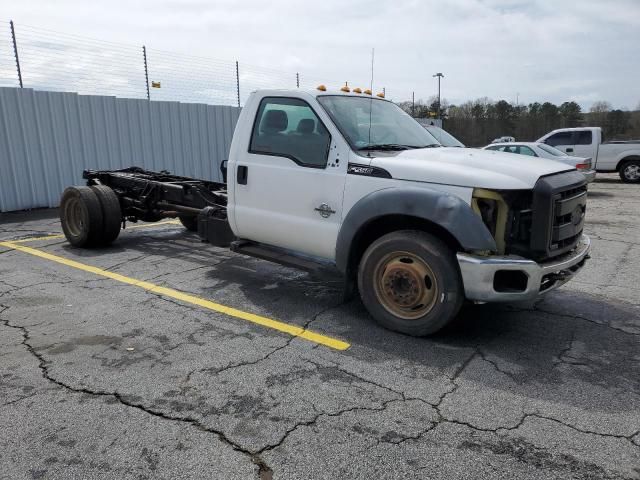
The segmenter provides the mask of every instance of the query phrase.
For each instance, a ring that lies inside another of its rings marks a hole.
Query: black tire
[[[640,183],[640,160],[634,160],[625,161],[619,168],[619,175],[621,179],[624,183]]]
[[[120,232],[122,223],[122,214],[119,199],[115,193],[110,187],[102,185],[97,185],[90,187],[97,196],[101,206],[103,218],[103,235],[98,241],[98,245],[105,246],[109,245],[116,240]]]
[[[101,206],[97,196],[91,188],[84,186],[78,187],[70,187],[66,188],[62,195],[60,203],[60,219],[64,234],[71,245],[78,247],[89,247],[97,245],[103,234],[103,218]]]
[[[444,243],[434,236],[424,232],[407,230],[390,233],[378,239],[369,246],[361,259],[358,271],[358,285],[364,305],[375,320],[385,328],[413,336],[423,336],[432,334],[444,327],[456,316],[464,300],[463,286],[454,252]]]
[[[197,232],[198,228],[198,220],[196,216],[179,216],[179,219],[183,226],[188,230],[193,232]]]

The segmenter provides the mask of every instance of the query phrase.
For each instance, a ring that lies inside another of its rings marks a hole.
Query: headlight
[[[499,255],[505,253],[505,234],[509,208],[503,197],[498,193],[493,191],[482,189],[474,189],[472,197],[471,205],[473,209],[481,218],[495,239]]]

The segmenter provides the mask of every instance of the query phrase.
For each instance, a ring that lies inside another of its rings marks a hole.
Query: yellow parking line
[[[48,240],[61,239],[65,238],[64,235],[60,234],[55,234],[57,235],[51,235],[39,237],[32,237],[23,239],[15,240],[6,240],[9,242],[18,244],[19,243],[24,243],[31,242]]]
[[[144,290],[177,300],[244,320],[319,344],[338,350],[345,350],[350,347],[349,343],[305,329],[301,327],[243,311],[207,300],[199,297],[176,290],[126,276],[45,252],[37,249],[21,245],[8,241],[0,242],[0,246],[9,248],[70,267],[144,289]]]
[[[39,241],[61,239],[65,238],[63,234],[56,234],[52,235],[37,237],[32,237],[23,239],[15,240],[8,240],[9,242],[14,243],[23,243]],[[149,228],[156,227],[162,225],[178,225],[181,223],[177,220],[170,220],[168,221],[163,221],[152,223],[147,223],[139,225],[135,225],[127,226],[124,231],[132,229]]]

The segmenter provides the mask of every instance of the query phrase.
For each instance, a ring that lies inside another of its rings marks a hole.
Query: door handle
[[[314,210],[320,213],[320,214],[323,218],[327,218],[332,214],[336,213],[328,204],[324,203],[314,209]]]
[[[239,165],[237,168],[237,183],[242,185],[246,185],[247,184],[248,176],[248,168],[247,166]]]
[[[574,149],[572,148],[566,148],[566,152],[569,153],[573,153]]]

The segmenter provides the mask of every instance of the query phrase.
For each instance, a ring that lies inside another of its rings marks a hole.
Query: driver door
[[[329,260],[334,260],[337,237],[342,217],[342,207],[347,168],[347,153],[343,153],[344,143],[337,133],[329,130],[319,114],[305,101],[299,98],[277,97],[264,97],[258,107],[246,156],[237,162],[236,171],[228,173],[236,176],[234,195],[234,213],[238,237],[291,250],[296,252]]]

